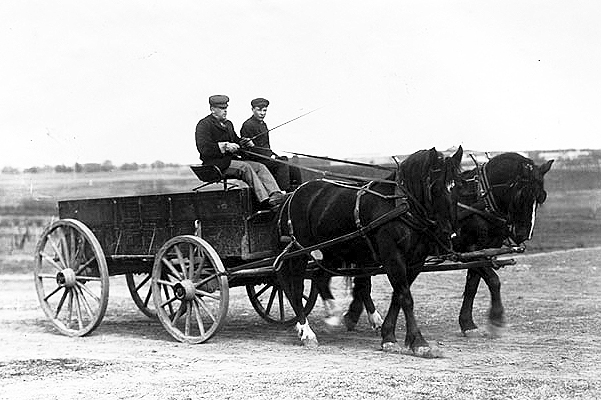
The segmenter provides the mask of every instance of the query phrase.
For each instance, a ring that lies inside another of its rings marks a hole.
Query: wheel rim
[[[167,331],[177,340],[188,343],[201,343],[212,337],[214,333],[218,331],[224,322],[227,312],[229,300],[229,288],[224,266],[214,249],[205,241],[195,236],[186,235],[173,238],[166,242],[156,255],[152,275],[152,294],[155,308],[159,319]]]
[[[249,299],[256,312],[265,320],[271,323],[287,326],[293,325],[298,320],[278,281],[274,278],[268,282],[255,285],[247,285],[246,288]],[[304,310],[306,315],[310,313],[315,305],[318,294],[317,288],[312,280],[306,279],[304,284],[303,301]]]
[[[79,221],[66,219],[53,222],[42,234],[36,247],[34,259],[34,277],[37,294],[43,311],[57,329],[62,333],[69,336],[84,336],[93,331],[100,323],[105,313],[108,301],[109,279],[106,261],[103,250],[91,230]]]
[[[151,318],[157,318],[157,312],[152,299],[152,283],[151,279],[152,275],[149,273],[138,273],[132,274],[128,273],[126,276],[127,285],[132,298],[137,307],[142,311],[142,313]]]

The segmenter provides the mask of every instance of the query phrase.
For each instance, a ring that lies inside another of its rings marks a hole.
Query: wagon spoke
[[[192,305],[194,309],[195,316],[198,326],[201,336],[205,336],[205,330],[204,325],[202,321],[200,310],[199,306],[196,299],[192,302]]]
[[[196,289],[198,290],[195,290],[196,295],[199,295],[203,297],[208,297],[216,300],[220,300],[220,296],[215,294],[200,290]]]
[[[148,274],[144,279],[143,278],[139,285],[136,285],[136,292],[149,281],[152,276],[152,275]]]
[[[174,283],[170,281],[164,281],[166,280],[159,279],[158,282],[159,283],[163,285],[172,287],[175,286],[176,283]]]
[[[58,227],[56,231],[59,237],[59,242],[62,249],[63,261],[65,267],[70,268],[71,265],[70,260],[70,251],[65,232],[63,228],[64,227]]]
[[[151,275],[149,274],[135,287],[135,291],[139,291],[141,287],[149,281],[151,277]]]
[[[68,290],[65,289],[57,306],[56,310],[54,314],[54,319],[57,319],[60,312],[64,303],[65,299],[66,299],[68,294]]]
[[[80,301],[78,293],[75,289],[72,289],[72,290],[74,294],[76,306],[76,311],[78,326],[80,330],[83,329],[83,320]]]
[[[84,294],[81,288],[76,287],[76,291],[77,291],[81,300],[81,304],[83,304],[85,310],[89,318],[92,319],[93,317],[93,313],[87,299]]]
[[[187,306],[185,324],[185,335],[188,336],[190,335],[190,329],[192,313],[192,309],[191,304],[193,302],[187,302]]]
[[[168,271],[171,272],[172,276],[173,276],[181,280],[186,279],[184,278],[183,278],[180,272],[176,270],[174,266],[172,264],[167,258],[163,257],[162,260],[163,264],[167,267]]]
[[[38,278],[44,278],[49,279],[56,280],[56,275],[50,274],[38,274]]]
[[[284,305],[283,290],[279,289],[278,290],[279,307],[280,315],[280,320],[285,320]]]
[[[216,322],[216,319],[212,313],[203,300],[199,298],[195,298],[198,303],[203,309],[208,316],[210,317],[213,322]]]
[[[179,264],[182,271],[183,279],[187,279],[188,275],[185,260],[183,256],[182,252],[179,246],[175,245],[174,248],[177,258]]]
[[[44,297],[44,301],[48,301],[48,299],[58,292],[62,288],[61,286],[57,286],[53,291]]]
[[[199,248],[199,254],[198,267],[196,271],[195,270],[194,280],[199,279],[203,270],[203,265],[204,267],[206,257],[202,248]]]
[[[145,307],[148,307],[149,303],[150,298],[151,300],[152,291],[152,287],[149,287],[149,288],[143,303]]]
[[[67,328],[70,328],[73,311],[73,295],[72,290],[68,289],[69,295],[68,315],[67,324]]]
[[[71,230],[69,237],[69,243],[70,265],[74,265],[78,255],[78,250],[79,250],[76,243],[76,237],[77,231],[76,231],[72,229]]]
[[[267,305],[266,310],[266,314],[269,315],[271,311],[271,306],[272,308],[273,304],[276,294],[276,289],[273,285]]]
[[[273,287],[267,284],[260,289],[260,290],[256,292],[254,298],[258,298],[271,287]]]
[[[218,277],[218,274],[211,274],[206,278],[194,284],[197,288],[202,285],[205,284]]]
[[[174,314],[173,307],[171,303],[176,300],[175,293],[173,297],[169,302],[165,303],[169,306],[170,315],[172,315]],[[169,299],[169,295],[168,286],[163,286],[163,290],[166,299]],[[161,306],[164,308],[164,305]]]
[[[99,303],[101,302],[100,298],[95,295],[90,288],[89,288],[85,285],[79,282],[76,282],[77,285],[80,289],[85,290],[88,295],[92,297],[95,301]]]
[[[175,325],[181,316],[183,311],[183,302],[182,304],[178,309],[171,319],[171,325],[174,326],[176,326]],[[175,297],[170,300],[172,301],[176,299]]]
[[[59,271],[61,271],[65,268],[63,268],[58,264],[56,262],[53,257],[52,257],[44,252],[40,252],[40,256],[41,255],[43,259],[47,261]]]
[[[88,267],[90,263],[91,263],[96,260],[96,257],[94,256],[84,263],[80,265],[78,269],[76,271],[76,275],[80,273]]]
[[[162,303],[161,302],[161,307],[164,307],[168,305],[170,309],[171,314],[173,314],[173,312],[172,303],[178,299],[175,297],[173,297],[168,299]]]

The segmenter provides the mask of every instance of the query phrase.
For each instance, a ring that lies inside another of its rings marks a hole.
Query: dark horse
[[[471,170],[463,172],[453,191],[459,202],[457,226],[457,235],[453,240],[454,251],[464,252],[501,247],[505,244],[520,245],[532,237],[537,208],[546,200],[547,194],[544,188],[544,175],[550,170],[553,159],[537,167],[532,160],[515,153],[504,153],[495,157]],[[500,333],[499,329],[505,325],[504,311],[501,299],[499,277],[492,267],[481,267],[467,270],[466,282],[459,322],[462,332],[467,336],[479,333],[472,317],[473,303],[481,278],[485,281],[491,294],[491,307],[489,313],[490,333],[495,336]],[[354,278],[353,298],[348,311],[344,316],[344,322],[349,330],[354,329],[365,304],[372,327],[378,328],[378,315],[370,295],[371,285],[369,277]],[[331,297],[329,289],[322,287],[322,296]]]
[[[291,240],[281,256],[282,263],[275,263],[284,290],[298,319],[296,328],[302,343],[311,346],[317,345],[317,339],[308,322],[302,305],[303,283],[309,254],[285,258],[286,251],[309,248],[317,245],[319,251],[311,253],[317,263],[326,270],[333,270],[351,263],[364,266],[382,266],[393,288],[391,303],[382,327],[382,348],[386,351],[401,351],[394,334],[400,308],[404,313],[406,324],[405,346],[415,355],[427,357],[438,356],[423,337],[415,319],[410,288],[426,258],[439,246],[450,247],[455,211],[451,190],[459,175],[462,152],[461,148],[451,157],[445,157],[434,148],[416,152],[402,162],[390,180],[374,181],[364,187],[325,180],[310,181],[300,186],[284,203],[279,223],[280,233]]]

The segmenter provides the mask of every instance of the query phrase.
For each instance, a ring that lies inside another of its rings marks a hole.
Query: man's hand
[[[248,138],[244,137],[245,138],[241,138],[240,143],[241,146],[245,148],[250,148],[255,146],[252,140]]]
[[[230,153],[234,153],[237,152],[240,148],[240,146],[238,144],[230,142],[226,142],[225,145],[225,151]]]

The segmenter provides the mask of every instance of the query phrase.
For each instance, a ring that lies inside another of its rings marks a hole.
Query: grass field
[[[53,218],[57,218],[57,200],[155,194],[191,191],[199,182],[187,167],[156,170],[104,172],[85,174],[0,174],[0,256],[10,256],[10,260],[5,257],[0,257],[0,272],[25,268],[25,264],[29,263],[35,244],[42,230]],[[527,244],[529,252],[541,252],[555,250],[601,246],[601,174],[594,171],[552,170],[546,176],[547,201],[539,210],[533,240]],[[354,170],[338,172],[358,173]]]

